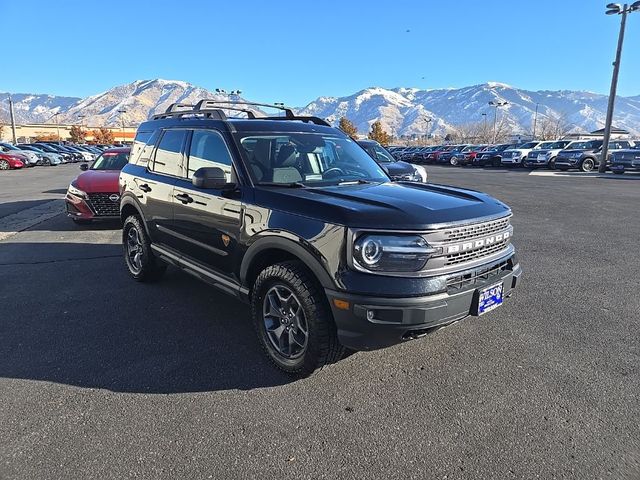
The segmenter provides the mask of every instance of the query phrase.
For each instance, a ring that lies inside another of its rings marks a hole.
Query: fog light
[[[375,312],[372,310],[367,310],[367,319],[369,320],[373,320],[375,316]]]

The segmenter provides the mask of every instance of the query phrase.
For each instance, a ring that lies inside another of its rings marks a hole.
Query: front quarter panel
[[[262,251],[269,248],[275,248],[285,250],[301,259],[314,274],[325,288],[337,288],[338,272],[343,268],[344,260],[345,228],[318,220],[257,206],[246,206],[240,244],[245,245],[246,249],[239,274],[240,278],[244,282],[247,271],[253,259]]]

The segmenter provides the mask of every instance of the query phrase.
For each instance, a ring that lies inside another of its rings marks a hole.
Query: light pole
[[[86,116],[87,115],[79,114],[78,113],[77,118],[81,120],[80,121],[81,127],[84,127],[84,119]]]
[[[61,141],[60,133],[59,129],[59,125],[58,116],[61,114],[58,112],[57,111],[54,115],[56,121],[57,133],[58,143],[62,142]]]
[[[621,15],[621,21],[618,40],[615,60],[613,64],[614,68],[612,78],[607,111],[605,126],[601,159],[599,166],[599,173],[605,173],[607,168],[608,148],[611,133],[612,121],[618,78],[622,49],[624,38],[627,14],[635,11],[640,10],[640,0],[639,0],[630,5],[627,4],[611,3],[606,6],[607,9],[605,13],[609,15],[617,14]]]
[[[433,119],[429,117],[426,117],[422,119],[426,122],[427,126],[426,131],[427,129],[427,138],[430,138],[431,134],[430,133],[430,125],[433,120]]]
[[[123,109],[116,111],[121,114],[120,117],[121,121],[122,137],[121,144],[125,145],[124,144],[125,134],[124,118],[122,114],[127,113],[127,111]]]
[[[538,103],[536,103],[535,113],[534,117],[533,130],[532,135],[534,141],[536,138],[536,128],[537,124],[538,108],[540,104]]]
[[[491,143],[495,144],[496,140],[496,132],[497,116],[497,112],[498,108],[504,106],[508,105],[508,101],[491,101],[487,103],[489,104],[489,105],[494,107],[494,115],[493,136],[493,142]]]
[[[488,141],[487,128],[487,113],[482,113],[481,116],[482,114],[484,124],[483,131],[483,139],[484,141]]]
[[[16,144],[17,142],[16,132],[15,119],[13,105],[13,103],[11,95],[9,94],[10,117],[12,129],[13,143]]]

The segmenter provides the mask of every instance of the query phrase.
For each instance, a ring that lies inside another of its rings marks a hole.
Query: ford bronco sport
[[[284,116],[256,117],[255,108],[265,104],[233,104],[204,100],[194,106],[176,105],[139,126],[129,162],[119,175],[124,260],[133,279],[141,281],[159,280],[169,263],[250,304],[251,316],[260,342],[268,357],[283,371],[305,375],[339,359],[346,348],[357,350],[377,349],[424,335],[435,328],[497,308],[513,291],[522,273],[512,245],[511,211],[505,204],[481,192],[416,182],[391,182],[386,173],[357,143],[319,118],[296,116],[284,106]],[[228,118],[224,112],[237,110],[246,113],[249,118]]]

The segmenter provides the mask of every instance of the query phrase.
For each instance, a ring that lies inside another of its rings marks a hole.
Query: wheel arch
[[[243,258],[240,269],[240,280],[242,285],[251,289],[255,280],[262,270],[270,265],[286,261],[297,261],[301,263],[323,288],[335,288],[335,285],[327,271],[313,253],[291,239],[273,236],[267,236],[256,241],[247,250]]]

